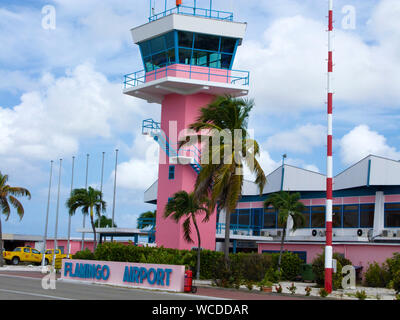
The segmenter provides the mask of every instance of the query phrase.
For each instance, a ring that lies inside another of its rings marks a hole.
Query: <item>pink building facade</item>
[[[145,69],[125,76],[125,94],[161,105],[160,121],[148,119],[143,122],[143,133],[151,136],[160,146],[160,156],[157,188],[152,188],[157,198],[157,209],[155,241],[158,246],[181,249],[189,249],[197,247],[197,243],[188,243],[183,236],[183,220],[177,223],[171,218],[164,218],[165,206],[175,193],[183,190],[189,193],[193,191],[196,180],[201,168],[201,145],[197,144],[184,150],[178,148],[178,140],[189,126],[197,120],[201,109],[211,103],[217,96],[226,95],[238,97],[247,95],[249,90],[249,72],[232,70],[237,49],[241,45],[246,29],[246,23],[233,22],[233,14],[228,14],[214,10],[207,11],[209,15],[200,14],[202,9],[194,9],[184,14],[177,7],[162,14],[150,17],[148,23],[132,29],[133,40],[139,47]],[[216,250],[216,223],[217,216],[215,212],[209,221],[203,222],[203,217],[199,216],[197,220],[201,234],[207,234],[202,239],[201,248]],[[195,230],[192,224],[190,229]]]

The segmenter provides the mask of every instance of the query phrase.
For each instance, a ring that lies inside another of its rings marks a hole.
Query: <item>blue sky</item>
[[[76,156],[75,187],[84,187],[86,154],[90,153],[89,185],[100,187],[101,153],[106,151],[104,192],[108,207],[107,215],[111,217],[115,149],[119,148],[118,184],[116,202],[116,221],[119,226],[134,227],[139,213],[155,207],[143,203],[143,193],[157,178],[157,145],[141,136],[141,120],[148,118],[160,119],[160,106],[122,95],[123,75],[142,69],[138,48],[133,44],[129,30],[147,21],[149,6],[147,0],[63,0],[2,1],[0,7],[0,170],[10,175],[10,184],[27,187],[33,193],[32,201],[22,200],[27,214],[20,223],[15,214],[3,226],[4,233],[42,234],[44,229],[50,161],[55,160],[49,222],[49,237],[54,234],[58,169],[58,159],[63,158],[61,189],[59,235],[67,236],[67,213],[64,204],[70,189],[72,156]],[[236,20],[248,22],[247,36],[237,54],[234,69],[251,71],[251,98],[255,99],[256,106],[249,123],[262,147],[261,162],[267,174],[279,165],[282,153],[288,154],[288,163],[325,173],[326,137],[326,74],[327,38],[326,29],[327,1],[301,0],[214,0],[214,9],[234,11]],[[400,2],[396,0],[335,0],[335,48],[334,170],[335,174],[371,153],[400,160],[400,142],[398,132],[400,100]],[[47,31],[42,26],[42,7],[52,4],[56,11],[56,29]],[[355,9],[355,28],[345,29],[348,5]],[[79,211],[73,219],[73,231],[81,225],[82,219]],[[208,7],[208,0],[198,0],[198,6]],[[163,1],[156,0],[157,10],[164,7]]]

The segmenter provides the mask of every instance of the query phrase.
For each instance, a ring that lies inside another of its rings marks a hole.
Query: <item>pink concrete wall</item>
[[[190,249],[197,246],[197,237],[194,226],[190,229],[193,231],[192,238],[195,242],[193,243],[188,243],[184,240],[183,235],[182,221],[177,223],[170,218],[166,219],[163,216],[168,199],[175,193],[182,190],[189,192],[193,191],[197,175],[190,165],[175,165],[175,179],[169,181],[169,159],[167,158],[167,164],[162,164],[165,157],[164,151],[160,151],[160,158],[157,203],[156,232],[156,242],[158,246],[180,249]],[[169,132],[169,121],[176,121],[178,133],[187,127],[197,119],[200,108],[205,106],[211,102],[216,97],[206,94],[198,94],[186,96],[172,94],[166,96],[162,104],[161,119],[161,127],[168,137],[172,137],[172,133]],[[215,250],[216,218],[216,214],[214,213],[208,223],[202,223],[203,215],[199,215],[197,219],[201,236],[201,246],[206,249]],[[173,141],[171,145],[176,145]]]
[[[352,261],[354,266],[363,266],[363,273],[367,270],[369,263],[377,262],[381,264],[388,258],[391,258],[395,252],[400,252],[400,244],[394,245],[367,244],[334,244],[333,247],[334,253],[340,253],[344,255],[344,257]],[[307,251],[307,263],[311,263],[313,259],[324,251],[324,244],[298,244],[286,243],[284,246],[284,250],[293,251]],[[269,250],[280,251],[280,243],[262,243],[258,244],[258,253],[260,253],[264,250]]]
[[[210,67],[193,66],[182,64],[175,64],[167,67],[161,68],[155,71],[147,72],[145,82],[148,82],[167,77],[174,77],[206,81],[226,83],[231,83],[232,80],[231,75],[231,71],[226,69],[208,68]]]

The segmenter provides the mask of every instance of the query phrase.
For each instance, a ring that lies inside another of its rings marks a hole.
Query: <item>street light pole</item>
[[[114,223],[115,211],[115,207],[116,189],[116,185],[117,173],[118,155],[118,149],[116,149],[116,154],[115,169],[114,184],[113,201],[112,218],[112,226],[110,227],[114,228]],[[113,241],[113,236],[112,239]]]
[[[71,222],[72,218],[70,214],[69,216],[68,223],[68,235],[67,252],[67,257],[70,258],[70,242],[71,226]],[[71,195],[73,190],[74,174],[74,166],[75,158],[73,155],[72,160],[72,167],[71,184]]]
[[[284,173],[285,171],[284,166],[285,160],[287,157],[286,153],[285,155],[284,153],[282,156],[282,165],[281,180],[281,186],[280,190],[283,191],[284,179]]]
[[[86,167],[86,173],[85,188],[87,191],[88,185],[88,176],[89,158],[89,154],[87,154]],[[82,251],[84,250],[85,234],[86,233],[82,232],[81,250]],[[84,214],[83,216],[83,229],[85,229],[85,221],[86,216]]]
[[[55,230],[54,241],[54,247],[52,264],[53,268],[55,266],[55,262],[56,252],[58,246],[57,242],[58,230],[58,226],[59,208],[60,191],[61,179],[62,161],[62,159],[60,159],[59,172],[58,191],[57,199],[56,216]]]
[[[45,265],[45,260],[46,244],[47,240],[48,222],[49,211],[50,201],[51,189],[52,179],[53,161],[51,161],[50,172],[49,185],[48,194],[48,198],[47,205],[46,214],[45,231],[43,239],[43,246],[42,263],[42,267],[46,266]]]
[[[100,188],[101,196],[104,196],[102,195],[103,189],[103,185],[104,169],[104,160],[105,152],[103,152],[102,155],[102,161],[101,178],[101,183]],[[100,228],[100,221],[101,216],[100,215],[98,223],[98,227]]]

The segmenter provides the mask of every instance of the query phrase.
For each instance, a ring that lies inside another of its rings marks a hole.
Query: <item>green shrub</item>
[[[276,270],[272,267],[270,268],[269,268],[265,274],[264,279],[265,280],[272,281],[270,282],[276,283],[280,281],[281,279],[281,272],[277,270]]]
[[[283,288],[282,287],[280,284],[277,286],[275,286],[276,292],[278,293],[282,293]]]
[[[294,284],[293,282],[290,287],[287,287],[287,289],[292,293],[290,294],[294,295],[297,289],[297,288]]]
[[[86,248],[84,251],[79,251],[75,253],[72,257],[73,259],[82,260],[95,260],[95,256],[90,250]]]
[[[333,290],[337,290],[337,289],[341,288],[342,281],[343,277],[342,272],[342,268],[343,264],[346,265],[352,265],[351,261],[344,258],[341,254],[334,253],[333,258],[337,260],[337,272],[332,274],[332,284]],[[312,268],[316,278],[315,280],[318,285],[324,286],[325,280],[325,255],[326,254],[322,253],[315,258],[312,262]]]
[[[250,254],[243,253],[239,253],[235,255],[231,255],[232,267],[240,273],[242,278],[256,282],[258,282],[264,279],[266,271],[272,267],[272,259],[271,255],[265,254],[250,253]]]
[[[387,287],[390,281],[390,274],[385,264],[381,266],[376,262],[375,262],[371,264],[370,263],[367,270],[365,274],[365,285],[371,287],[379,287],[383,288]]]
[[[398,271],[394,274],[392,282],[393,289],[396,291],[396,294],[400,294],[400,271]]]
[[[213,276],[211,278],[217,286],[226,287],[230,287],[239,288],[242,282],[242,278],[240,273],[238,269],[231,266],[226,266],[223,255],[217,259],[212,267],[212,272]]]
[[[255,283],[251,280],[247,280],[246,279],[245,284],[249,291],[253,290],[254,284]]]
[[[286,280],[291,281],[295,280],[298,275],[299,277],[301,270],[301,266],[303,262],[299,257],[297,254],[290,252],[285,252],[282,254],[281,267],[281,276],[282,280]],[[279,254],[275,254],[276,255],[279,259]],[[276,270],[277,268],[277,260],[276,262]]]
[[[319,291],[319,295],[324,298],[328,296],[330,294],[323,288],[322,287]]]
[[[400,254],[396,252],[396,253],[393,254],[393,257],[386,260],[387,269],[390,275],[390,279],[393,279],[396,273],[399,272],[400,272]]]
[[[366,294],[365,290],[361,290],[363,291],[357,291],[355,294],[356,297],[360,300],[365,300],[367,298],[367,294]]]

